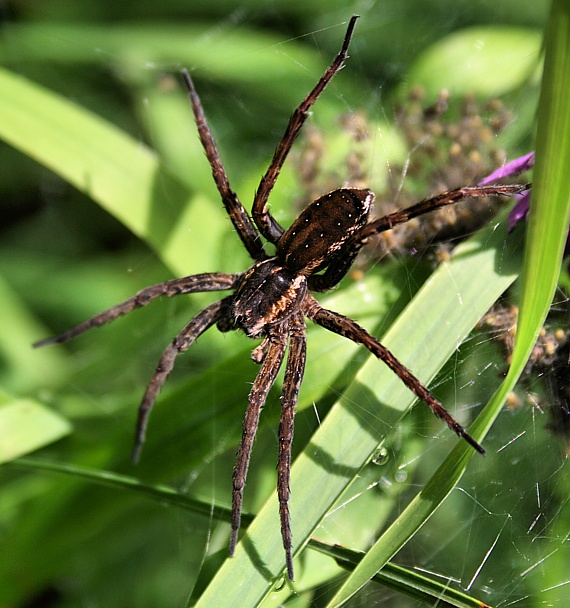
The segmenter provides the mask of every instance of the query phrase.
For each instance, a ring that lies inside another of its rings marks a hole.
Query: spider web
[[[536,404],[537,394],[526,385],[516,389],[521,401],[518,407],[505,410],[495,425],[485,444],[489,453],[486,459],[474,459],[459,485],[432,518],[394,560],[453,587],[465,590],[484,602],[499,606],[530,606],[543,601],[565,602],[560,593],[567,579],[562,573],[568,557],[568,534],[565,522],[568,505],[565,483],[567,462],[564,442],[553,433],[549,413]],[[422,411],[413,411],[417,430],[425,424],[425,435],[437,434],[437,438],[417,449],[399,445],[398,429],[394,430],[393,442],[399,449],[394,462],[392,449],[380,452],[377,462],[370,465],[325,521],[324,526],[333,538],[344,538],[346,511],[359,523],[374,512],[374,496],[378,504],[386,499],[399,512],[430,477],[441,454],[443,439],[431,420],[425,418]],[[504,362],[495,354],[493,341],[476,336],[462,346],[449,370],[451,380],[445,381],[446,374],[442,373],[444,403],[456,403],[459,408],[480,402],[477,397],[493,392]],[[413,601],[395,597],[392,591],[380,592],[370,586],[359,598],[367,605],[381,605],[389,598],[398,605],[416,605]],[[364,548],[370,539],[360,538]],[[359,537],[353,530],[348,536]]]

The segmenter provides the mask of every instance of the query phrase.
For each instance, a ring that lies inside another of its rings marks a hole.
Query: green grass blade
[[[388,432],[399,421],[414,399],[397,377],[375,359],[369,359],[348,389],[329,413],[307,447],[294,463],[291,484],[291,512],[295,550],[299,552],[339,496],[357,476]],[[399,358],[424,380],[429,381],[462,342],[479,319],[516,277],[519,255],[505,240],[505,226],[501,225],[487,229],[458,249],[449,264],[443,264],[428,281],[382,340]],[[277,502],[274,495],[259,513],[238,546],[235,558],[226,561],[196,605],[254,606],[260,603],[280,576],[284,565],[277,513]],[[420,345],[411,339],[410,328],[423,337]],[[303,576],[298,564],[297,575]]]
[[[152,484],[143,482],[134,477],[113,472],[83,467],[65,463],[53,462],[24,458],[20,458],[10,464],[14,467],[36,472],[47,472],[65,475],[100,485],[124,491],[137,493],[157,501],[184,509],[210,517],[231,522],[231,510],[227,508],[214,506],[209,503],[192,498],[172,487],[162,484]],[[247,525],[251,518],[248,514],[244,514],[244,524]]]
[[[35,459],[19,458],[11,463],[11,467],[33,472],[58,474],[83,480],[98,485],[141,495],[156,501],[193,512],[215,520],[231,521],[231,509],[212,505],[211,503],[193,499],[171,486],[145,483],[131,476],[64,463],[44,461]],[[442,606],[452,606],[458,608],[475,608],[481,605],[478,601],[465,594],[449,589],[445,584],[431,580],[418,573],[403,567],[388,563],[385,568],[375,576],[374,580],[395,590],[400,591],[416,599],[427,601],[438,600]],[[358,564],[363,554],[342,547],[329,545],[312,539],[308,545],[311,549],[333,558],[343,567],[351,570]],[[247,527],[253,518],[248,514],[242,514],[242,527]]]
[[[168,71],[176,71],[184,67],[207,66],[208,76],[254,88],[260,95],[277,92],[282,104],[298,104],[298,85],[304,88],[311,82],[311,74],[322,70],[322,58],[306,45],[289,40],[284,50],[281,46],[283,42],[282,36],[246,27],[228,29],[223,35],[211,35],[212,26],[206,23],[113,24],[107,23],[102,26],[77,22],[64,24],[44,22],[12,24],[0,47],[0,63],[7,65],[14,61],[71,64],[114,64],[124,77],[133,82],[140,82],[156,75],[148,69],[149,65]],[[291,74],[290,66],[296,61],[305,67],[304,73]],[[339,23],[338,30],[342,33],[343,26]]]
[[[567,239],[570,216],[570,181],[567,176],[570,163],[570,88],[567,83],[570,72],[570,5],[563,0],[554,0],[545,38],[545,66],[538,115],[536,150],[536,164],[534,172],[532,198],[522,282],[522,290],[516,340],[511,368],[505,382],[509,391],[518,378],[533,347],[551,304],[559,277],[564,247]]]
[[[472,435],[478,440],[482,440],[499,414],[507,396],[514,387],[524,368],[549,309],[560,272],[562,253],[567,236],[570,213],[570,184],[567,179],[567,168],[570,164],[570,143],[567,137],[560,138],[560,133],[570,133],[570,91],[567,85],[567,75],[570,71],[570,7],[561,0],[555,0],[546,37],[545,69],[539,111],[539,124],[537,136],[537,163],[534,176],[533,200],[529,225],[522,280],[523,284],[516,344],[509,372],[503,383],[471,428]],[[370,580],[375,574],[427,520],[460,479],[472,454],[464,445],[458,445],[421,492],[375,544],[332,600],[331,606],[342,605]]]
[[[161,254],[163,261],[172,269],[182,274],[192,273],[192,261],[198,259],[204,265],[206,252],[200,232],[195,232],[196,214],[205,215],[214,232],[207,237],[214,238],[225,227],[222,210],[199,198],[191,199],[189,191],[162,167],[154,152],[107,121],[53,93],[0,67],[0,114],[3,118],[0,124],[0,138],[50,169],[90,197]],[[189,146],[200,145],[197,138],[190,137]]]
[[[373,577],[373,581],[383,585],[429,605],[436,605],[440,607],[469,608],[482,608],[482,602],[466,594],[452,589],[446,584],[431,579],[415,571],[389,562]],[[352,551],[344,547],[329,545],[312,539],[308,546],[333,558],[344,568],[351,570],[355,568],[365,554],[361,552]]]

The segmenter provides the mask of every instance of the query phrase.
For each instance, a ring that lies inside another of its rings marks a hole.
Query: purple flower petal
[[[529,211],[530,197],[530,190],[528,190],[522,194],[516,197],[518,200],[509,214],[507,221],[509,234],[515,227],[519,221],[527,219]]]
[[[518,158],[506,164],[479,182],[479,185],[485,185],[510,176],[515,176],[528,170],[534,166],[534,151],[524,156]]]
[[[534,166],[535,154],[533,151],[506,164],[479,182],[479,185],[483,186],[507,177],[515,176],[529,170]],[[527,218],[529,212],[530,194],[529,190],[520,195],[516,195],[517,202],[508,217],[508,232],[511,232],[520,221]]]
[[[479,182],[479,185],[486,185],[506,177],[515,176],[531,169],[534,165],[535,153],[531,152],[506,164]],[[517,201],[510,213],[507,219],[508,227],[508,232],[511,232],[520,221],[528,218],[529,212],[531,191],[527,190],[523,194],[515,195]],[[563,255],[564,258],[570,256],[570,231],[569,231]],[[570,273],[570,264],[567,271]]]

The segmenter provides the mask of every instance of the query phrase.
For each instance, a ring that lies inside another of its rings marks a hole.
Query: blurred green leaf
[[[58,440],[71,432],[71,425],[66,419],[39,403],[31,399],[19,399],[10,397],[7,393],[0,391],[0,463],[9,461],[36,450]]]
[[[97,25],[45,23],[14,24],[5,37],[0,50],[0,62],[9,65],[14,62],[111,63],[131,85],[141,85],[153,75],[153,85],[156,69],[178,73],[183,66],[193,71],[197,66],[210,79],[217,79],[254,90],[261,98],[269,92],[275,101],[290,106],[300,103],[299,92],[308,88],[324,69],[324,62],[313,49],[294,41],[284,40],[282,35],[276,35],[246,27],[222,29],[207,23],[186,23],[180,26],[174,23],[114,25],[107,24],[101,27]],[[341,21],[335,27],[341,38],[344,25]],[[303,66],[303,71],[292,71],[291,66],[296,63]]]
[[[66,375],[68,371],[63,359],[59,354],[33,350],[31,344],[42,332],[41,326],[26,307],[26,305],[11,288],[0,274],[0,317],[2,321],[0,325],[0,352],[5,362],[5,367],[2,371],[3,382],[9,383],[10,390],[29,390],[33,388],[44,388],[57,385]]]
[[[195,230],[194,214],[198,213],[216,218],[216,208],[202,199],[191,198],[186,188],[166,171],[151,150],[116,127],[90,112],[27,80],[0,68],[0,112],[4,118],[0,125],[0,137],[15,147],[51,169],[90,197],[161,254],[163,261],[182,275],[192,270],[192,262],[201,252],[200,261],[204,264],[202,233]],[[216,237],[216,229],[224,228],[223,222],[211,221],[211,237]]]
[[[527,83],[529,79],[539,68],[539,57],[541,41],[541,32],[537,30],[504,26],[489,26],[472,28],[456,32],[439,41],[427,50],[410,70],[409,82],[423,86],[430,98],[438,95],[442,89],[446,89],[453,95],[461,95],[476,92],[483,97],[493,97],[500,96]]]

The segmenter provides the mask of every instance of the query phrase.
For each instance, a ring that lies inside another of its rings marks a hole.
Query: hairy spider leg
[[[303,314],[296,314],[290,319],[289,336],[289,349],[282,392],[282,406],[279,430],[278,475],[277,486],[283,545],[285,550],[287,571],[289,580],[294,581],[294,573],[292,557],[292,539],[289,508],[291,462],[292,458],[292,446],[294,431],[294,418],[298,400],[298,395],[304,374],[306,359],[306,327]]]
[[[457,203],[468,198],[477,198],[495,196],[510,196],[523,193],[530,188],[530,184],[509,185],[472,186],[456,188],[422,201],[407,208],[400,210],[371,222],[360,231],[360,239],[366,239],[373,235],[390,229],[399,224],[405,223],[416,217],[451,204]]]
[[[243,503],[243,493],[254,440],[259,422],[260,413],[269,392],[274,383],[284,358],[287,342],[287,327],[284,322],[271,327],[268,332],[268,347],[249,395],[248,405],[243,424],[243,430],[241,442],[238,451],[232,480],[233,484],[231,524],[231,534],[229,548],[229,556],[233,556],[236,547],[241,520],[241,515]]]
[[[32,346],[36,348],[47,345],[65,342],[95,327],[99,327],[148,304],[152,301],[162,296],[171,297],[190,293],[228,290],[235,287],[242,274],[214,273],[203,273],[171,280],[142,289],[134,296],[112,307],[56,336],[37,341]]]
[[[358,16],[354,15],[350,20],[341,50],[321,77],[317,84],[296,109],[290,118],[284,134],[275,152],[272,160],[258,187],[254,200],[252,211],[253,218],[262,235],[270,242],[276,244],[279,238],[283,234],[284,230],[270,214],[267,204],[268,199],[288,155],[312,107],[331,80],[343,67]]]
[[[446,423],[459,437],[464,439],[477,451],[482,454],[486,453],[483,447],[469,435],[465,429],[461,426],[413,373],[406,367],[384,346],[375,338],[353,320],[338,313],[321,307],[315,299],[309,296],[311,300],[305,313],[311,320],[328,330],[363,345],[375,356],[386,364],[416,396],[427,404],[435,415]]]
[[[346,275],[360,250],[372,236],[391,229],[412,219],[419,216],[459,202],[468,198],[477,198],[495,196],[509,196],[520,194],[531,187],[529,183],[524,185],[498,185],[465,187],[453,189],[368,223],[352,236],[346,242],[322,275],[311,275],[308,279],[309,289],[313,291],[326,291],[333,288]]]
[[[253,260],[261,260],[267,257],[259,235],[247,212],[236,194],[231,188],[214,139],[205,117],[200,100],[188,71],[183,68],[182,73],[188,92],[200,140],[212,170],[213,178],[226,210],[239,236]]]
[[[138,462],[145,438],[148,421],[152,408],[160,390],[174,366],[175,360],[180,353],[185,351],[193,344],[196,339],[217,322],[226,314],[233,297],[229,296],[210,305],[198,313],[184,328],[164,351],[160,358],[155,372],[146,390],[139,408],[135,436],[135,443],[132,456],[133,464]]]
[[[145,288],[129,299],[112,307],[57,336],[41,340],[32,345],[36,347],[65,342],[91,329],[108,323],[136,309],[144,306],[161,296],[171,297],[190,293],[228,290],[234,288],[240,279],[241,274],[211,273],[204,273],[172,280]],[[171,370],[178,353],[185,350],[207,329],[217,322],[227,311],[227,305],[231,296],[211,305],[194,317],[163,353],[158,366],[147,388],[139,409],[132,460],[138,462],[145,436],[149,415],[158,393]]]

